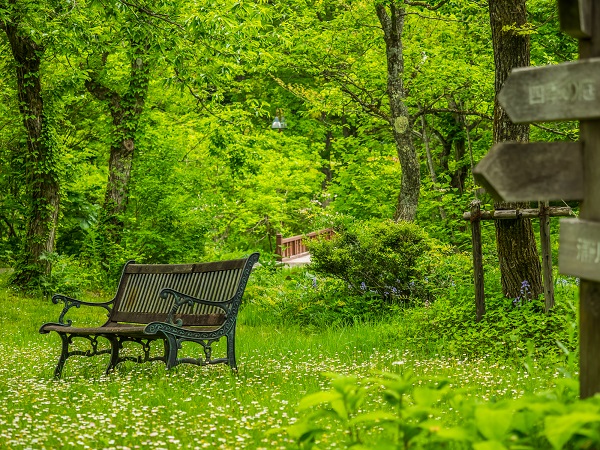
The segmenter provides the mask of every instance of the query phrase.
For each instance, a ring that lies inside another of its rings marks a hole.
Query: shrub
[[[347,285],[349,291],[356,295],[364,296],[373,294],[388,301],[399,299],[408,299],[414,290],[415,280],[423,278],[424,274],[419,271],[418,261],[430,248],[427,235],[421,228],[414,224],[405,222],[381,221],[372,220],[363,222],[357,222],[336,226],[336,235],[330,240],[315,240],[308,243],[312,260],[312,268],[316,271],[341,280]]]
[[[391,339],[404,342],[406,346],[423,354],[442,354],[476,356],[490,355],[495,358],[523,357],[527,355],[529,346],[533,346],[536,357],[547,356],[555,357],[562,356],[564,351],[576,352],[578,347],[576,327],[577,319],[576,286],[557,287],[556,305],[548,314],[544,313],[543,299],[534,299],[530,301],[514,302],[514,299],[504,297],[501,292],[486,295],[486,313],[480,322],[475,323],[475,304],[472,281],[468,280],[449,289],[439,295],[436,301],[422,308],[407,309],[398,320],[402,322],[397,326]],[[562,349],[557,345],[557,341],[561,343]]]
[[[52,269],[50,273],[41,277],[39,288],[39,292],[44,296],[49,297],[57,293],[73,297],[80,297],[84,291],[93,290],[101,290],[106,275],[100,270],[81,263],[78,259],[72,256],[64,255],[60,255],[56,253],[45,253],[41,259],[49,261]]]
[[[349,291],[347,284],[338,279],[318,276],[304,268],[279,270],[275,273],[267,267],[261,267],[254,270],[244,296],[243,308],[240,314],[240,322],[246,325],[257,326],[268,324],[294,324],[309,328],[313,327],[320,328],[339,325],[348,325],[360,322],[380,320],[397,312],[401,305],[389,302],[372,293],[357,295]]]

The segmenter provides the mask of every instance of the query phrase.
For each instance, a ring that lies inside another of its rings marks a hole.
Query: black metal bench
[[[235,352],[235,334],[237,315],[241,301],[252,267],[258,260],[259,254],[255,253],[244,259],[194,264],[159,265],[127,263],[124,267],[115,298],[106,302],[86,302],[58,294],[53,296],[52,303],[64,302],[64,307],[57,321],[43,324],[39,331],[44,334],[53,331],[59,334],[62,341],[62,350],[54,375],[59,379],[66,360],[72,356],[92,356],[110,353],[110,359],[106,370],[107,374],[123,361],[145,362],[160,360],[170,368],[182,363],[201,365],[225,363],[237,371]],[[74,327],[71,320],[64,320],[66,314],[72,307],[91,306],[103,308],[108,312],[108,321],[99,327]],[[178,351],[184,341],[200,343],[204,352],[204,358],[178,358]],[[227,343],[227,357],[213,359],[211,345],[225,335]],[[142,346],[143,355],[135,357],[120,355],[124,342],[135,342]],[[162,340],[164,345],[164,355],[151,357],[150,344],[157,340]],[[79,350],[71,348],[74,337],[89,340],[91,348],[87,350]],[[107,339],[111,348],[100,348],[98,337]]]

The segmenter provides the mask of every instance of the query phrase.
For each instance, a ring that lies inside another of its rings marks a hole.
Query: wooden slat
[[[209,272],[234,269],[243,268],[246,260],[244,259],[239,259],[237,260],[233,260],[191,264],[130,264],[125,269],[125,273],[158,273],[162,274],[167,273],[192,273]]]
[[[191,314],[187,315],[176,316],[182,320],[185,326],[202,326],[221,325],[225,320],[225,316],[222,314],[206,314],[198,315]],[[120,322],[145,324],[156,321],[163,322],[167,319],[167,314],[132,313],[119,313]]]

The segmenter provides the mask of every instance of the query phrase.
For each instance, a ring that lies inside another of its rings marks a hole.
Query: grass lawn
[[[405,346],[401,339],[393,340],[390,331],[402,326],[402,318],[375,325],[365,324],[309,332],[297,327],[268,326],[256,327],[245,325],[244,315],[250,313],[242,311],[237,335],[238,375],[232,374],[227,366],[200,367],[183,365],[167,372],[161,363],[140,364],[124,363],[110,376],[102,375],[109,355],[92,358],[73,357],[67,361],[62,379],[57,381],[51,378],[60,348],[57,334],[40,335],[37,330],[43,322],[56,320],[61,308],[47,300],[24,298],[3,287],[0,291],[0,359],[0,449],[41,449],[80,448],[103,449],[190,448],[255,449],[298,448],[284,432],[266,432],[294,423],[298,418],[297,406],[300,399],[307,394],[329,387],[329,379],[322,373],[331,372],[368,377],[374,370],[394,372],[413,371],[420,383],[443,378],[450,380],[453,389],[461,390],[465,396],[487,401],[551,388],[560,375],[555,365],[535,362],[527,372],[520,361],[499,361],[489,357],[473,359],[458,355],[422,355]],[[447,405],[439,410],[449,421],[458,420]],[[184,350],[194,351],[193,345]]]

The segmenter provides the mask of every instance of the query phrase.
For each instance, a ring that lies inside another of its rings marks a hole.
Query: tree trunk
[[[500,265],[503,292],[505,296],[514,298],[520,295],[522,282],[528,281],[532,294],[535,298],[543,292],[541,277],[541,266],[531,222],[529,219],[495,221],[498,254]],[[529,66],[530,61],[530,42],[528,34],[520,34],[512,28],[524,25],[527,21],[525,0],[489,0],[489,7],[495,63],[495,90],[496,94],[500,91],[511,69],[515,67]],[[513,124],[505,111],[499,104],[496,97],[494,108],[494,118],[493,131],[494,143],[509,141],[527,142],[529,138],[529,126]],[[513,209],[529,207],[528,203],[497,203],[495,209]]]
[[[144,108],[149,82],[149,65],[145,62],[147,49],[139,44],[131,43],[134,49],[129,78],[129,87],[122,97],[119,93],[105,86],[99,81],[97,73],[92,73],[90,79],[86,80],[86,89],[99,100],[108,102],[113,124],[113,141],[111,145],[109,161],[109,172],[102,215],[103,234],[111,243],[120,243],[123,229],[123,217],[128,203],[129,193],[129,187],[135,147],[135,135],[138,129],[139,120]],[[103,63],[105,63],[107,55],[103,55]]]
[[[390,105],[390,123],[392,128],[402,172],[400,192],[398,196],[394,220],[414,221],[419,200],[420,180],[420,167],[416,151],[412,139],[412,133],[408,110],[404,102],[406,96],[403,84],[403,74],[404,68],[402,35],[404,23],[405,11],[402,3],[395,0],[391,0],[389,15],[384,4],[380,3],[376,5],[377,14],[384,33],[384,39],[386,46],[387,70],[387,93]]]
[[[464,160],[466,153],[466,133],[468,132],[466,125],[465,115],[459,112],[457,112],[452,114],[457,130],[451,138],[454,148],[454,158],[456,162],[456,168],[451,177],[451,187],[458,190],[461,195],[464,193],[465,181],[468,174],[468,165],[466,165]],[[462,110],[451,95],[447,97],[449,107],[457,111]]]
[[[328,195],[324,197],[321,206],[325,209],[329,205],[331,201],[327,192],[328,187],[332,180],[333,174],[331,166],[331,156],[333,136],[331,129],[326,129],[324,146],[320,152],[321,162],[322,165],[320,169],[324,176],[324,178],[321,183],[321,189],[322,193]],[[326,113],[323,112],[321,116],[322,123],[326,123]]]
[[[19,19],[14,16],[10,22],[0,24],[7,36],[15,62],[19,105],[27,135],[26,169],[25,180],[29,204],[26,234],[11,283],[21,288],[36,287],[39,282],[39,277],[50,272],[51,267],[48,260],[42,260],[43,254],[54,252],[54,245],[59,206],[59,182],[56,167],[56,143],[44,112],[39,70],[44,48],[19,31]]]

